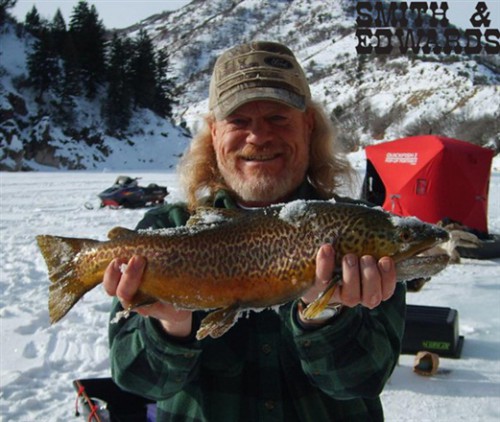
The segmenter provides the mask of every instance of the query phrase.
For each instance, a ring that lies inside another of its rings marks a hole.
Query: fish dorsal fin
[[[223,224],[240,217],[246,214],[247,212],[243,210],[239,209],[230,209],[207,207],[200,207],[195,210],[195,212],[189,219],[186,225],[191,226],[214,225]]]
[[[108,239],[113,240],[115,240],[121,238],[130,236],[136,234],[136,232],[132,230],[122,227],[118,226],[111,229],[108,233]]]

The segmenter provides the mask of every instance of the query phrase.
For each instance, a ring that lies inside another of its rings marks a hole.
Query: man
[[[171,304],[159,303],[138,309],[135,315],[110,326],[111,363],[114,380],[123,388],[158,401],[158,421],[376,421],[384,419],[379,394],[398,360],[404,324],[404,287],[396,284],[394,262],[386,256],[377,262],[373,257],[347,255],[342,262],[343,281],[331,302],[343,304],[342,309],[332,306],[326,314],[315,320],[304,319],[300,311],[326,287],[334,271],[334,251],[331,245],[323,245],[318,252],[315,285],[300,300],[284,305],[277,311],[251,312],[220,338],[197,341],[194,336],[202,313],[175,309]],[[208,115],[205,128],[196,136],[180,165],[181,180],[186,189],[188,205],[168,205],[148,212],[137,228],[162,228],[185,224],[190,210],[201,204],[227,208],[252,208],[298,199],[323,199],[335,196],[335,190],[349,174],[349,167],[336,148],[328,119],[313,102],[304,73],[291,51],[283,45],[269,42],[255,42],[234,47],[221,55],[215,65],[210,87]],[[125,303],[132,297],[140,284],[146,261],[135,255],[121,274],[120,267],[125,261],[119,258],[110,264],[104,278],[105,290]],[[117,299],[112,315],[122,309]]]

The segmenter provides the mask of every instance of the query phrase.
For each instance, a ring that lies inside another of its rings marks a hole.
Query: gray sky
[[[188,0],[180,1],[170,0],[87,0],[89,4],[94,4],[106,28],[123,28],[136,23],[154,14],[167,10],[174,10],[188,3]],[[51,20],[59,7],[67,23],[74,7],[79,0],[18,0],[16,5],[12,12],[19,21],[23,21],[27,12],[35,5],[41,16]],[[475,6],[479,4],[477,0],[447,0],[449,8],[447,15],[450,20],[465,29],[472,27],[469,19],[475,11]],[[500,0],[484,0],[490,14],[489,18],[491,21],[490,28],[500,28]],[[439,6],[442,1],[438,1]]]

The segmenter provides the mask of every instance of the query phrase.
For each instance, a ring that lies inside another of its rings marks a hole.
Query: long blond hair
[[[323,199],[331,198],[340,185],[350,184],[352,180],[352,168],[344,155],[343,151],[338,142],[335,129],[321,106],[312,101],[308,106],[314,117],[314,128],[311,134],[310,161],[307,176],[308,180]],[[212,142],[211,126],[214,121],[214,116],[210,114],[205,116],[203,126],[192,140],[189,148],[180,161],[178,170],[181,184],[187,196],[188,207],[193,209],[198,205],[200,197],[204,195],[212,195],[220,189],[229,189],[219,171]]]

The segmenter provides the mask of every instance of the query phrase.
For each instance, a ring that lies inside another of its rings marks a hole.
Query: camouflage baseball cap
[[[209,90],[209,109],[214,113],[217,120],[222,120],[243,104],[257,100],[267,100],[276,101],[293,107],[303,111],[306,107],[307,100],[311,98],[310,90],[303,70],[290,49],[282,44],[271,42],[258,41],[236,46],[224,52],[215,63]]]

